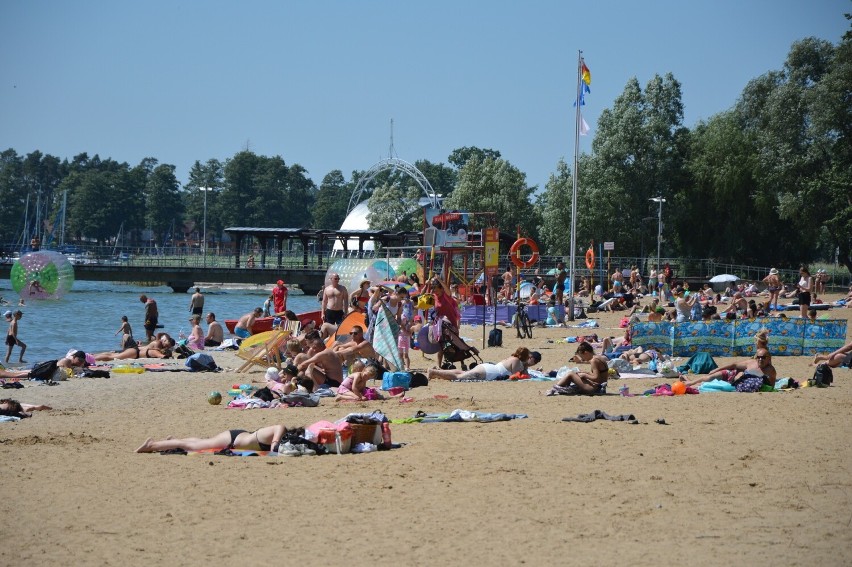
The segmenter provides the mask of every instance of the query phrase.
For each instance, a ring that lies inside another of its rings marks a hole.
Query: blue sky
[[[643,86],[656,74],[671,72],[682,85],[686,127],[731,107],[748,81],[768,71],[781,68],[793,41],[814,35],[836,44],[849,26],[842,13],[852,11],[850,0],[589,1],[347,1],[86,1],[0,0],[0,149],[12,148],[22,155],[37,149],[67,159],[83,151],[134,164],[149,156],[177,166],[178,179],[183,183],[194,160],[227,159],[246,147],[261,155],[281,155],[288,164],[300,163],[318,185],[330,170],[365,170],[388,155],[390,120],[394,119],[395,150],[401,159],[443,162],[454,148],[472,145],[495,149],[527,175],[528,183],[542,188],[561,156],[572,161],[577,51],[582,49],[592,74],[592,92],[583,111],[594,136],[598,114],[610,106],[632,76]],[[591,137],[581,139],[580,151],[590,151]]]

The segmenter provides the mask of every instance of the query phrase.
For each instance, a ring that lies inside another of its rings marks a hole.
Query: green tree
[[[313,228],[338,230],[346,217],[348,203],[352,190],[351,184],[347,184],[341,170],[333,170],[324,177],[316,197],[316,201],[312,211],[313,212]]]
[[[220,161],[216,159],[209,159],[203,164],[199,161],[195,161],[189,172],[189,178],[183,189],[183,196],[186,221],[194,222],[199,231],[200,236],[203,232],[205,214],[205,198],[207,206],[207,233],[209,239],[212,235],[221,234],[222,226],[221,221],[216,213],[218,209],[217,204],[218,194],[221,190],[223,185],[223,167]]]
[[[224,186],[218,200],[216,213],[221,220],[225,228],[232,226],[246,226],[250,223],[247,204],[255,197],[256,190],[254,184],[255,174],[259,160],[258,156],[249,151],[241,151],[226,162],[224,169]]]
[[[536,209],[540,211],[542,223],[539,229],[542,250],[544,254],[565,256],[570,254],[571,222],[571,212],[573,189],[573,178],[569,166],[561,158],[557,165],[557,172],[551,175],[545,186],[544,192],[540,194]]]
[[[463,147],[453,150],[448,159],[449,163],[460,171],[468,161],[475,157],[481,162],[489,158],[496,160],[500,159],[501,155],[499,151],[490,149],[484,149],[473,146],[469,147]]]
[[[444,208],[476,212],[495,212],[500,230],[514,235],[519,224],[522,228],[522,232],[531,237],[537,238],[537,230],[541,220],[530,199],[536,188],[527,186],[525,174],[505,160],[487,157],[482,161],[475,155],[460,169],[458,186],[451,196],[444,201]]]
[[[446,166],[442,163],[436,164],[426,160],[417,160],[414,165],[424,176],[429,182],[435,193],[444,197],[448,197],[453,192],[458,179],[457,171],[452,168]]]
[[[636,229],[649,214],[649,199],[658,196],[671,200],[673,195],[690,190],[684,166],[688,147],[688,130],[682,127],[683,111],[680,85],[670,73],[663,78],[656,76],[650,80],[643,93],[635,77],[628,82],[622,94],[616,98],[613,108],[604,110],[598,122],[598,130],[592,145],[594,155],[582,157],[579,172],[578,221],[578,242],[613,240],[622,254],[631,255],[640,253],[641,239],[636,239]]]
[[[148,228],[152,229],[155,235],[162,237],[170,233],[173,239],[182,226],[183,205],[179,190],[179,184],[174,174],[175,169],[173,165],[162,164],[155,167],[148,178],[145,188],[145,222]],[[173,225],[175,230],[171,232]]]
[[[392,185],[386,184],[375,189],[368,203],[368,212],[367,219],[370,229],[377,230],[404,231],[413,231],[422,229],[422,210],[419,205],[420,189],[416,186],[404,188],[397,184]]]

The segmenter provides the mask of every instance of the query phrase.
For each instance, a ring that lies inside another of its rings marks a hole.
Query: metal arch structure
[[[351,196],[347,209],[347,215],[351,212],[353,208],[359,204],[365,188],[379,173],[390,170],[400,171],[413,179],[418,185],[426,196],[430,200],[433,207],[438,208],[438,196],[425,176],[412,164],[398,158],[389,158],[381,161],[372,166],[359,181]]]

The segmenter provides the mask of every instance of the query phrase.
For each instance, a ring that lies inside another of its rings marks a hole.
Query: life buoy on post
[[[589,247],[585,255],[585,264],[589,270],[593,270],[595,267],[595,257],[593,249]]]
[[[537,244],[532,239],[526,238],[518,238],[510,248],[510,259],[515,266],[519,268],[530,268],[538,262],[539,258],[539,250]],[[520,248],[524,246],[530,247],[531,252],[531,256],[528,260],[524,261],[520,258]]]

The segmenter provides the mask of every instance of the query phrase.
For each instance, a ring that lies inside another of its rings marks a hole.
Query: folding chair
[[[237,369],[238,373],[246,372],[256,365],[265,368],[273,365],[280,370],[282,366],[280,349],[290,336],[290,331],[286,329],[279,329],[255,335],[244,340],[236,354],[240,358],[247,361]]]

